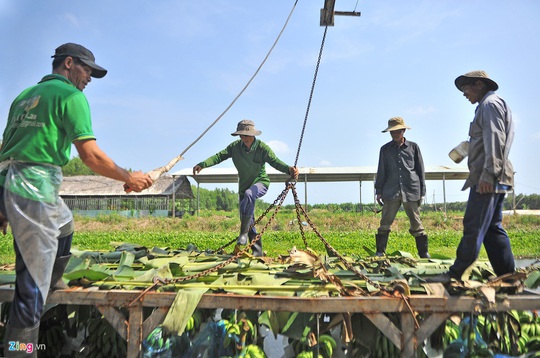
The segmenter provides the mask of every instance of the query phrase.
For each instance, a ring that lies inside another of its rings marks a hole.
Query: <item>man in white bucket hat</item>
[[[421,200],[426,194],[424,163],[419,146],[414,142],[407,140],[404,136],[405,130],[410,129],[401,117],[393,117],[388,120],[388,127],[381,132],[390,132],[392,140],[380,148],[380,152],[375,187],[376,200],[383,206],[381,219],[376,238],[376,256],[384,256],[392,223],[402,205],[410,221],[409,233],[415,238],[418,253],[421,258],[429,258],[428,247],[428,239],[420,218],[420,210]]]
[[[426,280],[430,282],[448,282],[453,279],[460,280],[466,271],[476,260],[483,243],[496,276],[512,273],[516,268],[509,238],[502,226],[502,210],[505,193],[512,191],[514,176],[513,166],[508,158],[514,135],[514,127],[510,109],[504,100],[495,93],[499,85],[488,76],[485,71],[478,70],[467,73],[456,78],[455,85],[472,104],[478,104],[469,131],[468,165],[469,175],[462,190],[470,188],[469,197],[463,220],[463,235],[456,252],[456,259],[449,271]]]
[[[239,205],[241,222],[240,233],[237,239],[237,244],[242,246],[256,238],[257,233],[253,225],[254,219],[255,200],[265,195],[270,184],[269,178],[266,173],[265,164],[269,164],[277,170],[290,175],[293,179],[298,179],[298,168],[286,164],[277,157],[269,146],[255,137],[261,134],[261,131],[257,130],[253,121],[245,119],[238,123],[236,131],[230,135],[235,136],[240,136],[239,140],[234,141],[223,150],[194,166],[193,171],[194,176],[204,168],[212,166],[231,158],[238,172],[239,182]],[[262,245],[262,239],[260,239],[253,245],[252,250],[254,256],[263,256]]]

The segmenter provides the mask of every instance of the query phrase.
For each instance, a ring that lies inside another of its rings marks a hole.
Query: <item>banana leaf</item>
[[[535,289],[539,287],[540,285],[540,271],[537,270],[530,273],[526,279],[525,278],[524,285],[528,288]]]
[[[168,331],[173,332],[180,336],[184,331],[188,321],[193,314],[202,297],[206,290],[202,289],[197,291],[195,290],[188,291],[184,290],[179,290],[164,320],[163,325]]]

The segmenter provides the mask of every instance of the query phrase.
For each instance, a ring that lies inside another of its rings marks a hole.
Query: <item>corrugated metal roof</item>
[[[97,175],[95,176],[68,176],[64,177],[60,189],[60,196],[153,196],[171,196],[173,191],[173,177],[169,175],[163,176],[156,180],[152,186],[140,193],[131,192],[133,193],[126,194],[123,188],[123,183],[116,180]],[[175,176],[175,180],[174,187],[176,191],[175,197],[178,199],[194,198],[189,179],[185,176]]]
[[[376,167],[299,167],[299,182],[329,182],[352,181],[373,181],[375,177],[377,169]],[[227,168],[211,167],[205,168],[198,174],[194,176],[192,172],[192,168],[188,168],[180,170],[171,174],[173,176],[191,176],[197,183],[234,183],[238,181],[236,168]],[[468,176],[469,172],[466,167],[430,166],[425,166],[426,180],[465,180]],[[282,173],[267,165],[266,170],[272,182],[285,182],[289,176]]]

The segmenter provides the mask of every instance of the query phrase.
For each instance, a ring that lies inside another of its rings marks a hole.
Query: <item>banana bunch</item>
[[[246,316],[241,316],[241,318],[236,322],[232,320],[227,320],[223,319],[222,321],[224,325],[226,333],[226,336],[224,340],[224,347],[228,347],[232,344],[234,344],[237,351],[242,351],[247,343],[254,343],[257,339],[257,329],[253,323]]]
[[[482,335],[483,339],[487,342],[489,342],[496,338],[497,334],[497,324],[496,320],[491,315],[485,316],[487,315],[478,315],[478,328]]]
[[[307,352],[310,348],[310,346],[307,338],[305,337],[301,339],[295,339],[290,342],[291,347],[292,346],[295,356],[296,358],[301,353]]]
[[[126,343],[104,317],[95,317],[90,320],[87,329],[87,335],[86,340],[89,344],[89,349],[88,356],[95,358],[105,357],[109,358],[118,357],[125,357],[127,354],[127,347]]]
[[[267,357],[262,348],[254,344],[249,344],[251,345],[248,345],[242,350],[238,356],[240,358],[267,358]]]
[[[322,354],[324,358],[331,358],[335,349],[337,345],[337,343],[331,335],[325,334],[319,336],[319,350]]]
[[[45,355],[53,357],[58,357],[61,355],[61,351],[65,343],[65,338],[64,331],[62,325],[58,324],[53,324],[51,325],[47,325],[47,327],[40,327],[39,344],[44,344],[46,348]]]
[[[536,336],[540,336],[540,316],[535,316],[532,312],[528,311],[524,311],[520,313],[519,317],[521,328],[521,333],[524,333],[530,337]]]
[[[381,358],[400,357],[401,352],[390,340],[379,331],[377,337],[375,347],[375,351],[373,355],[374,358]]]
[[[188,321],[186,325],[185,331],[191,332],[193,331],[197,331],[199,328],[202,322],[202,315],[201,311],[197,309],[198,310],[195,310],[193,314]]]
[[[337,343],[331,335],[327,334],[323,334],[319,336],[318,343],[315,334],[308,334],[307,336],[301,339],[292,341],[291,344],[295,354],[295,357],[308,357],[313,358],[317,354],[313,352],[319,351],[319,358],[331,358],[336,347]]]
[[[447,320],[444,329],[444,334],[442,338],[442,341],[443,349],[446,349],[450,344],[458,339],[459,339],[460,335],[459,326],[455,324],[452,320]]]
[[[537,314],[530,311],[523,311],[519,313],[520,329],[520,336],[518,340],[518,344],[520,349],[520,353],[536,352],[540,350],[540,318]]]
[[[493,352],[506,354],[514,356],[533,352],[540,351],[540,318],[536,311],[521,311],[511,310],[507,312],[492,313],[484,315],[472,316],[463,318],[459,326],[451,320],[447,320],[444,327],[444,334],[442,334],[442,348],[446,349],[453,343],[459,343],[470,354],[477,356],[492,356]]]
[[[532,356],[535,357],[540,357],[540,336],[533,336],[535,337],[531,337],[526,343],[525,346],[526,352],[536,352],[538,353]]]

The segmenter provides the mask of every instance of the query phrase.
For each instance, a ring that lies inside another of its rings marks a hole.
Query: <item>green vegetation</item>
[[[62,167],[62,171],[64,176],[68,176],[89,175],[96,175],[93,171],[84,164],[81,159],[77,156],[69,160],[69,161],[66,165]]]
[[[80,250],[95,251],[101,250],[108,251],[113,250],[110,242],[127,242],[150,247],[184,248],[193,243],[200,249],[210,249],[215,250],[236,239],[239,223],[236,211],[201,211],[199,216],[185,215],[182,219],[174,218],[126,218],[119,215],[100,216],[96,218],[76,217],[76,231],[72,245]],[[364,248],[374,249],[374,236],[381,216],[372,212],[331,212],[321,209],[314,209],[308,212],[309,219],[321,235],[341,254],[365,256],[369,253]],[[446,215],[436,212],[424,212],[423,221],[429,236],[430,253],[435,253],[453,258],[462,233],[462,212],[451,212]],[[263,237],[263,249],[271,256],[285,254],[293,247],[304,248],[304,244],[298,223],[296,212],[290,209],[282,209],[265,231]],[[540,258],[540,247],[537,242],[540,231],[540,217],[529,215],[510,215],[504,217],[504,225],[510,236],[515,256],[521,258]],[[416,254],[415,242],[408,232],[408,220],[404,212],[400,212],[394,223],[388,246],[388,252],[399,250]],[[324,245],[307,223],[305,218],[301,218],[301,224],[309,247],[320,253],[325,253]],[[0,243],[0,264],[14,263],[14,256],[10,231]],[[272,213],[268,213],[256,227],[260,232],[267,224]],[[486,258],[485,250],[481,250],[480,258]],[[232,252],[234,244],[224,250]],[[263,210],[257,210],[256,215],[263,215]]]

